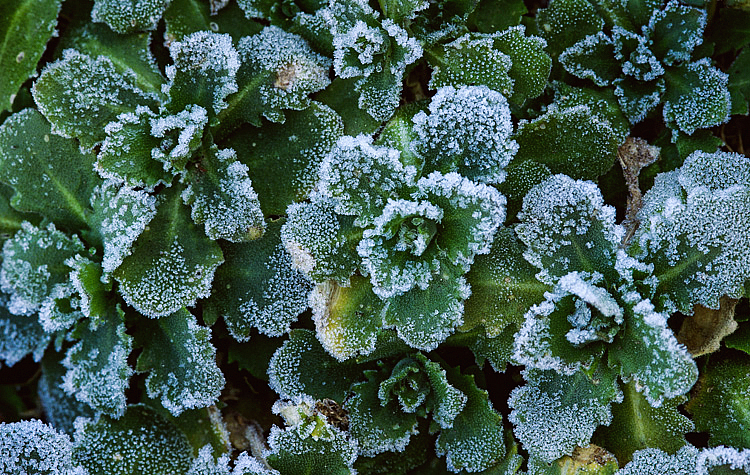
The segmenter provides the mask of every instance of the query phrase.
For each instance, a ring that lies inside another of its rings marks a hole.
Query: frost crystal
[[[104,22],[113,30],[119,33],[129,33],[140,30],[154,30],[170,0],[96,0],[92,9],[91,15],[94,22]]]
[[[72,458],[72,446],[70,437],[37,420],[31,420],[12,423],[0,423],[0,473],[11,475],[37,474],[42,475],[87,475],[87,471],[81,467],[74,464]]]
[[[475,181],[486,183],[499,183],[504,181],[506,174],[504,169],[513,157],[518,149],[517,143],[509,138],[513,131],[509,105],[504,96],[484,86],[468,86],[458,89],[448,86],[439,89],[429,105],[430,114],[421,111],[413,117],[414,131],[418,136],[412,146],[417,153],[425,157],[424,174],[436,169],[444,173],[455,171]],[[461,124],[461,128],[456,128],[456,124]]]
[[[727,469],[734,471],[742,470],[746,473],[750,473],[750,449],[746,449],[740,450],[736,448],[721,446],[703,449],[698,455],[697,460],[697,475],[707,475],[713,473],[715,468],[719,468],[718,473],[728,473],[723,471]],[[723,470],[718,467],[723,467]]]
[[[656,448],[649,448],[636,451],[633,455],[632,461],[616,473],[619,475],[692,475],[701,472],[695,472],[698,467],[696,464],[696,459],[699,455],[698,451],[695,447],[688,445],[684,445],[676,454],[672,455]]]
[[[173,173],[181,171],[191,154],[199,145],[203,134],[203,130],[208,121],[206,109],[198,105],[190,104],[182,111],[174,115],[160,116],[151,119],[151,136],[163,139],[158,147],[153,148],[151,152],[152,158],[163,162],[164,170]]]

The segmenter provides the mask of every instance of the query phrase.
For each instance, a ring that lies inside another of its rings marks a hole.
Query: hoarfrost
[[[207,111],[199,105],[190,104],[182,111],[174,115],[160,116],[150,119],[152,137],[164,139],[159,147],[152,148],[151,157],[162,162],[165,171],[173,173],[181,171],[191,152],[199,145],[203,134],[203,130],[208,121]]]
[[[186,475],[230,475],[229,463],[230,459],[228,454],[221,454],[217,459],[213,454],[213,447],[209,444],[205,444],[199,451],[198,455],[193,461],[189,470]]]
[[[151,30],[155,29],[159,20],[169,4],[171,0],[95,0],[91,13],[92,21],[96,22],[105,23],[114,31],[122,34],[142,30]]]
[[[598,86],[609,86],[612,79],[601,76],[601,72],[596,70],[590,66],[591,59],[587,57],[597,54],[602,47],[605,52],[609,52],[613,46],[613,41],[602,30],[593,35],[589,35],[563,51],[558,58],[559,61],[566,71],[575,76],[584,79],[588,79],[594,82]]]
[[[4,361],[6,365],[12,366],[29,354],[33,355],[34,360],[38,362],[42,357],[53,336],[46,333],[34,316],[20,315],[14,315],[7,310],[7,298],[3,297],[0,300],[0,361]]]
[[[675,454],[671,455],[657,448],[648,448],[636,451],[633,455],[632,461],[616,473],[618,475],[692,475],[697,473],[697,458],[699,454],[698,450],[694,447],[690,445],[685,445]]]
[[[12,423],[0,423],[0,473],[12,475],[39,474],[52,475],[88,475],[87,471],[83,468],[74,464],[72,457],[73,446],[69,436],[59,432],[38,420],[29,420]]]
[[[720,446],[703,449],[698,455],[697,460],[697,475],[707,475],[715,472],[712,469],[722,467],[734,471],[742,470],[746,473],[750,473],[750,449],[745,449],[741,450],[733,447],[722,446]],[[719,473],[723,472],[720,468]]]

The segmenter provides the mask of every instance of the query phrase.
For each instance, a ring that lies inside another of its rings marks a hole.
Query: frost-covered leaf
[[[618,104],[617,98],[612,90],[608,88],[584,88],[574,87],[562,82],[554,82],[555,96],[554,103],[561,109],[565,109],[581,105],[585,105],[604,122],[611,126],[617,136],[618,142],[623,142],[630,132],[630,123],[620,108]]]
[[[232,43],[232,38],[227,34],[218,34],[207,31],[201,31],[185,36],[182,40],[170,43],[170,51],[174,64],[166,67],[166,73],[169,83],[162,88],[170,98],[167,107],[170,112],[178,113],[191,104],[195,104],[208,111],[211,116],[217,114],[228,106],[225,100],[229,95],[238,91],[235,77],[240,66],[240,58]]]
[[[186,437],[180,430],[154,410],[142,405],[130,405],[123,416],[116,420],[104,415],[93,421],[89,419],[79,418],[75,424],[76,431],[74,436],[73,461],[79,464],[91,474],[126,475],[167,475],[187,472],[193,457],[193,452]]]
[[[639,451],[650,447],[657,448],[670,454],[674,454],[686,444],[685,434],[696,430],[693,422],[680,412],[679,406],[684,403],[687,398],[683,396],[665,400],[661,406],[656,408],[651,405],[643,394],[638,392],[634,381],[621,386],[624,396],[621,403],[611,405],[612,422],[605,427],[599,427],[594,436],[594,441],[608,448],[613,452],[621,464],[629,463]]]
[[[121,34],[131,33],[136,31],[156,29],[157,24],[169,3],[169,0],[95,0],[91,14],[93,22],[105,23],[114,31]]]
[[[285,119],[284,109],[303,110],[310,104],[309,95],[324,88],[329,84],[328,73],[331,63],[329,59],[314,52],[300,36],[285,31],[275,26],[269,26],[256,35],[243,38],[239,43],[237,49],[242,63],[237,73],[238,93],[229,99],[229,107],[220,118],[223,123],[222,127],[235,128],[245,122],[261,126],[261,116],[273,122],[283,123]]]
[[[707,20],[707,13],[702,9],[686,6],[675,0],[670,0],[663,9],[655,10],[650,19],[648,25],[644,27],[644,32],[651,41],[649,48],[665,65],[671,66],[677,63],[690,60],[691,53],[695,47],[703,42],[703,33]]]
[[[65,354],[52,351],[47,351],[41,361],[41,374],[37,387],[37,393],[47,422],[56,429],[70,435],[74,434],[74,422],[77,417],[94,417],[95,413],[90,406],[77,400],[74,395],[69,395],[62,389],[61,384],[67,369],[60,363]]]
[[[322,162],[320,168],[320,181],[317,187],[321,193],[332,199],[336,213],[358,216],[354,223],[364,227],[374,220],[389,200],[407,196],[416,184],[417,170],[413,165],[404,166],[400,159],[400,152],[392,147],[373,145],[371,136],[360,135],[356,137],[346,136],[341,137]]]
[[[268,373],[271,388],[275,390],[283,399],[292,399],[304,396],[308,396],[318,399],[328,398],[343,403],[351,384],[361,379],[363,367],[358,365],[353,361],[340,362],[330,355],[326,351],[311,331],[299,329],[290,331],[290,337],[274,354],[269,364]]]
[[[736,448],[723,446],[704,449],[698,454],[697,461],[697,474],[700,475],[733,475],[735,474],[750,473],[750,449],[746,449],[740,450]]]
[[[169,5],[163,15],[165,26],[164,38],[166,44],[183,39],[187,35],[201,31],[212,31],[218,33],[227,33],[231,35],[234,42],[238,42],[243,37],[257,33],[264,28],[260,23],[247,19],[237,2],[227,2],[223,0],[206,1],[200,0],[170,0]]]
[[[214,404],[218,398],[224,385],[224,378],[216,362],[216,351],[210,340],[211,330],[199,325],[195,317],[185,309],[181,309],[170,315],[159,319],[142,322],[140,343],[144,348],[138,359],[136,371],[149,373],[145,383],[148,395],[152,398],[160,398],[161,404],[175,416],[188,409],[201,408]]]
[[[429,115],[424,112],[417,113],[413,119],[416,139],[412,144],[414,151],[424,158],[423,176],[437,170],[444,174],[455,172],[476,182],[487,183],[500,183],[506,178],[505,168],[518,150],[518,144],[510,139],[513,129],[508,102],[503,95],[484,86],[467,86],[456,89],[450,85],[439,89],[436,95],[432,97],[429,107]],[[462,128],[457,130],[455,124],[462,124]]]
[[[21,225],[25,220],[37,226],[41,220],[41,216],[35,213],[26,213],[17,211],[11,204],[12,197],[15,193],[14,189],[8,185],[0,182],[0,239],[6,240],[21,229]],[[0,170],[2,170],[2,165],[0,165]]]
[[[139,105],[156,108],[158,104],[155,95],[143,91],[138,87],[135,73],[131,70],[120,72],[111,59],[105,56],[93,57],[70,49],[64,51],[62,59],[46,66],[41,75],[32,88],[32,93],[41,113],[52,123],[52,132],[67,137],[79,138],[82,147],[89,148],[105,138],[105,126],[123,112],[133,111]]]
[[[487,0],[482,1],[480,0],[470,16],[467,23],[470,25],[470,29],[478,31],[482,33],[492,33],[504,30],[509,27],[519,25],[523,16],[529,11],[522,0],[502,0],[498,2]],[[503,5],[499,9],[498,5]]]
[[[461,374],[457,369],[451,368],[447,370],[448,382],[465,396],[465,405],[455,418],[450,427],[443,427],[435,443],[435,449],[438,456],[445,456],[448,469],[452,472],[457,473],[463,470],[470,472],[477,472],[488,469],[504,458],[507,451],[503,434],[502,416],[493,408],[486,391],[477,387],[473,376]]]
[[[238,159],[249,168],[249,175],[259,196],[261,208],[267,216],[275,215],[280,216],[286,214],[287,206],[294,202],[303,201],[309,196],[318,181],[318,172],[321,162],[335,144],[343,132],[342,122],[337,113],[327,106],[317,102],[311,102],[310,106],[302,111],[286,111],[284,124],[271,123],[264,121],[261,127],[241,127],[220,145],[237,151]],[[277,172],[285,169],[285,173]]]
[[[10,111],[16,97],[22,84],[35,73],[37,64],[41,58],[47,43],[54,33],[62,0],[26,0],[4,3],[0,8],[0,42],[2,46],[0,50],[0,111]]]
[[[359,263],[356,245],[361,237],[362,229],[354,225],[352,217],[337,214],[331,201],[316,193],[309,203],[294,203],[288,207],[286,213],[288,217],[281,230],[281,241],[291,257],[293,267],[315,282],[324,283],[328,280],[334,280],[344,285],[355,271]]]
[[[670,454],[657,448],[648,448],[635,452],[633,459],[618,472],[617,475],[691,475],[696,473],[697,466],[698,450],[694,447],[690,445],[686,445],[673,455]]]
[[[152,221],[138,237],[133,245],[131,254],[126,257],[112,275],[120,283],[118,290],[127,303],[146,316],[153,317],[166,316],[185,306],[193,306],[197,299],[209,296],[215,270],[224,260],[221,250],[217,243],[209,239],[191,220],[188,207],[182,203],[179,187],[175,185],[162,191],[157,204],[157,211]]]
[[[42,305],[53,293],[54,286],[67,284],[70,270],[65,263],[66,260],[84,251],[84,244],[75,236],[71,238],[59,231],[51,224],[46,228],[37,228],[28,223],[24,223],[21,230],[11,239],[5,242],[3,248],[3,261],[0,270],[0,285],[3,291],[10,294],[9,310],[15,315],[30,315],[36,313]]]
[[[548,51],[555,58],[563,51],[589,35],[595,35],[604,28],[604,22],[598,14],[592,4],[585,0],[552,0],[547,8],[540,9],[536,16],[537,27],[540,35],[547,41]]]
[[[88,202],[93,189],[100,181],[93,171],[93,155],[81,153],[73,140],[61,138],[50,131],[50,126],[41,114],[32,109],[25,109],[7,119],[0,127],[0,180],[12,186],[16,192],[11,199],[11,206],[20,211],[29,211],[39,213],[57,224],[74,228],[85,227],[88,217]]]
[[[356,78],[344,79],[336,77],[332,80],[330,86],[314,95],[316,100],[326,104],[338,113],[343,121],[345,135],[355,136],[362,134],[371,135],[380,127],[381,123],[359,107],[357,102],[359,95],[355,89]]]
[[[647,300],[642,300],[627,308],[626,324],[618,336],[618,343],[609,347],[609,364],[618,366],[621,376],[625,382],[633,381],[652,406],[659,407],[665,399],[669,399],[686,394],[695,383],[698,377],[698,369],[690,354],[684,346],[678,342],[674,334],[667,324],[667,314],[655,311],[653,304]]]
[[[310,306],[312,310],[318,339],[329,354],[342,361],[357,355],[367,355],[375,351],[378,334],[382,326],[385,303],[374,295],[369,279],[353,275],[344,287],[333,281],[327,281],[316,285],[310,294]]]
[[[69,436],[38,420],[34,419],[11,423],[0,423],[0,471],[5,474],[12,475],[87,475],[87,471],[74,462],[72,457],[73,447]]]
[[[661,77],[665,71],[663,65],[650,49],[651,42],[647,36],[634,33],[626,29],[618,27],[614,27],[612,31],[612,42],[614,49],[615,57],[620,63],[623,77],[630,78],[640,81],[646,82],[653,81]]]
[[[750,48],[746,47],[739,54],[728,70],[729,78],[727,86],[730,93],[732,107],[731,114],[747,115],[750,114]]]
[[[622,73],[618,63],[614,60],[615,52],[611,38],[601,31],[595,34],[590,35],[565,50],[558,59],[567,72],[582,79],[589,79],[599,86],[607,86]]]
[[[619,139],[611,125],[600,116],[583,104],[575,107],[560,109],[553,106],[543,115],[531,121],[522,120],[514,137],[519,147],[516,157],[516,161],[533,160],[547,166],[552,173],[564,173],[574,178],[594,180],[609,170],[616,158]]]
[[[464,303],[464,323],[460,331],[468,331],[476,327],[482,327],[488,337],[493,338],[509,328],[515,331],[520,327],[523,321],[522,317],[532,305],[541,302],[544,298],[544,294],[550,287],[538,281],[535,276],[537,269],[528,263],[523,256],[526,247],[516,237],[512,228],[500,228],[496,234],[489,254],[478,256],[466,278],[473,294]]]
[[[595,429],[600,425],[608,425],[612,420],[611,403],[622,401],[622,394],[618,388],[616,374],[603,368],[590,377],[580,371],[569,376],[550,371],[527,370],[524,375],[528,383],[512,391],[508,403],[512,410],[509,419],[514,425],[514,434],[532,456],[549,463],[564,455],[572,453],[574,448],[587,446]]]
[[[232,149],[219,149],[213,146],[202,158],[195,168],[190,169],[184,179],[188,185],[182,195],[184,201],[191,206],[191,217],[196,224],[204,224],[207,236],[212,239],[224,239],[235,243],[256,239],[262,235],[265,229],[265,222],[258,198],[248,174],[248,167],[237,160],[236,152]]]
[[[186,163],[190,158],[192,153],[200,147],[203,131],[208,119],[207,110],[198,105],[189,104],[180,112],[170,115],[161,115],[150,120],[151,128],[150,132],[153,137],[161,139],[159,145],[151,150],[151,157],[161,162],[165,171],[176,173],[184,171]]]
[[[233,337],[240,341],[248,341],[252,328],[257,328],[260,332],[269,336],[280,336],[289,331],[291,325],[308,306],[307,295],[313,286],[302,273],[294,268],[292,258],[281,243],[280,232],[283,220],[267,222],[267,232],[260,238],[254,241],[245,243],[221,243],[226,263],[217,269],[214,287],[210,298],[205,303],[205,311],[213,321],[222,315]]]
[[[124,413],[126,408],[126,399],[125,392],[129,386],[129,379],[133,372],[127,361],[132,349],[132,337],[127,334],[122,311],[118,308],[111,308],[108,316],[100,318],[96,328],[92,328],[88,321],[83,321],[72,333],[79,341],[69,349],[62,363],[68,370],[63,378],[62,387],[69,395],[75,395],[77,400],[88,405],[97,411],[119,419]]]
[[[680,170],[658,175],[653,186],[644,196],[644,204],[639,216],[641,224],[633,241],[633,251],[641,260],[654,265],[654,274],[659,280],[656,294],[659,303],[670,311],[676,309],[687,315],[692,314],[694,303],[710,308],[719,309],[719,298],[725,295],[731,298],[741,298],[750,262],[748,248],[750,224],[745,223],[750,202],[750,160],[740,154],[724,152],[709,153],[698,151],[689,156]]]
[[[665,91],[665,82],[663,78],[653,81],[647,82],[639,81],[630,77],[621,77],[612,82],[615,86],[614,92],[617,97],[621,109],[632,125],[640,122],[647,117],[647,115],[657,108],[661,102]]]
[[[731,111],[731,100],[728,88],[728,75],[713,67],[708,59],[704,59],[668,70],[665,75],[666,81],[666,92],[663,98],[664,105],[663,112],[664,119],[667,124],[688,134],[692,134],[695,130],[715,126],[727,122]]]
[[[735,356],[733,358],[720,361],[715,364],[712,360],[701,373],[699,381],[686,408],[693,417],[698,431],[710,433],[709,442],[711,446],[723,445],[746,448],[750,446],[750,360],[745,356]]]
[[[92,227],[97,233],[98,244],[103,248],[102,269],[105,274],[109,274],[114,271],[131,252],[133,243],[146,228],[156,214],[156,198],[148,193],[124,186],[120,186],[109,180],[95,189],[91,197],[91,205],[94,211],[90,220]]]
[[[14,365],[28,355],[32,354],[35,361],[40,361],[53,336],[46,333],[34,315],[15,315],[7,309],[7,303],[4,297],[0,303],[0,362],[4,362],[8,366]]]
[[[517,235],[528,247],[523,256],[531,263],[543,271],[538,276],[541,281],[552,285],[561,277],[572,271],[595,272],[614,282],[613,272],[617,249],[624,233],[623,227],[615,224],[615,210],[604,202],[598,187],[593,183],[573,179],[564,175],[555,175],[532,189],[524,199],[522,211],[519,215],[522,221],[515,229]]]
[[[151,34],[145,32],[123,35],[115,33],[107,26],[92,23],[88,23],[67,33],[62,40],[62,47],[75,49],[92,57],[105,56],[112,58],[114,67],[122,74],[131,69],[135,76],[135,84],[144,91],[160,93],[161,87],[165,80],[158,67],[150,50]]]
[[[229,461],[230,461],[228,454],[223,454],[217,458],[213,456],[213,451],[211,445],[205,445],[200,450],[197,457],[193,461],[186,475],[230,475]]]
[[[413,472],[410,471],[425,464],[425,454],[430,453],[434,450],[432,447],[433,443],[429,435],[426,420],[422,420],[417,427],[418,433],[411,436],[408,445],[400,452],[393,452],[389,451],[383,452],[373,457],[361,456],[356,461],[354,466],[358,473],[365,473],[373,475],[406,475]]]

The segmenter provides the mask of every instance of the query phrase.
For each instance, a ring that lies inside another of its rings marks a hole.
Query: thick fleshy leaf
[[[204,224],[207,237],[214,239],[223,239],[233,242],[243,242],[256,239],[262,235],[265,229],[265,222],[258,198],[248,174],[248,167],[237,160],[236,152],[231,149],[219,149],[213,146],[201,159],[195,168],[190,169],[183,180],[188,184],[181,197],[187,204],[191,205],[193,221],[197,224]]]
[[[385,304],[372,291],[372,287],[368,279],[353,275],[344,287],[333,281],[329,281],[318,284],[310,294],[310,301],[318,339],[329,354],[342,361],[357,355],[367,355],[375,351],[378,333],[381,329]]]
[[[235,77],[240,66],[240,58],[232,43],[232,38],[227,34],[218,34],[208,31],[199,31],[170,44],[170,51],[174,64],[166,67],[166,73],[169,83],[162,89],[171,97],[166,106],[171,113],[178,113],[191,104],[195,104],[208,111],[211,116],[217,114],[228,106],[225,100],[227,96],[238,91]]]
[[[321,162],[344,132],[341,119],[330,107],[313,101],[308,108],[302,111],[285,111],[286,119],[282,125],[264,121],[261,127],[242,127],[222,142],[220,146],[231,148],[237,151],[238,159],[249,168],[249,175],[259,196],[261,207],[266,216],[281,216],[286,214],[287,206],[294,202],[303,201],[309,196],[318,181],[318,172]],[[286,173],[277,173],[283,169]]]
[[[436,95],[432,97],[429,107],[429,115],[422,110],[413,117],[415,139],[411,145],[412,149],[424,159],[424,165],[421,171],[422,175],[427,175],[435,170],[444,174],[455,172],[476,182],[485,183],[501,183],[506,177],[505,168],[518,150],[518,144],[510,138],[513,131],[509,104],[503,95],[484,86],[466,86],[455,89],[451,85],[439,89]],[[457,131],[456,124],[462,124],[463,128]]]
[[[594,374],[593,379],[581,371],[569,376],[550,371],[527,370],[525,374],[527,384],[513,390],[508,403],[512,410],[509,419],[514,425],[514,434],[532,456],[549,463],[564,455],[572,453],[574,448],[587,446],[597,426],[609,424],[612,420],[611,403],[622,401],[622,394],[617,385],[617,374],[604,369]]]
[[[504,458],[507,452],[503,432],[502,416],[493,408],[486,391],[477,387],[473,376],[461,374],[458,369],[451,368],[447,370],[448,382],[465,396],[465,406],[455,418],[451,427],[446,427],[442,429],[435,443],[435,451],[440,457],[445,456],[448,469],[452,472],[458,473],[463,470],[470,472],[478,472],[488,469]]]
[[[53,289],[59,285],[64,285],[68,282],[70,268],[64,263],[67,259],[84,252],[84,245],[77,236],[70,237],[59,231],[51,224],[46,228],[37,228],[28,223],[24,223],[21,230],[11,239],[5,242],[3,248],[3,261],[0,270],[0,285],[3,291],[10,294],[9,310],[15,315],[31,315],[37,312],[47,299],[54,298]]]
[[[316,399],[329,398],[340,403],[344,401],[352,384],[361,379],[363,367],[352,361],[340,362],[327,353],[311,331],[299,329],[290,331],[290,337],[274,354],[269,364],[268,371],[270,385],[283,399],[294,399],[303,396],[309,396]]]
[[[0,361],[11,367],[31,353],[35,361],[40,361],[53,336],[46,333],[34,315],[15,315],[7,310],[7,302],[0,302]]]
[[[16,192],[11,199],[11,204],[16,210],[37,212],[59,225],[74,228],[86,227],[89,211],[89,198],[94,188],[100,181],[93,171],[93,155],[81,153],[73,140],[61,138],[50,131],[50,126],[41,114],[32,109],[26,109],[7,119],[0,127],[0,180],[12,186]]]
[[[87,471],[74,462],[72,457],[73,447],[69,436],[38,420],[34,419],[11,423],[0,423],[0,453],[4,454],[0,462],[0,472],[10,474],[32,474],[87,475]]]
[[[133,475],[145,474],[166,475],[172,473],[186,473],[193,458],[193,452],[185,436],[180,430],[154,410],[142,405],[133,405],[128,407],[125,415],[116,420],[108,416],[101,416],[98,420],[80,419],[76,420],[76,432],[74,438],[73,461],[85,468],[90,474]]]
[[[334,280],[344,285],[355,272],[359,262],[356,246],[362,234],[362,229],[354,225],[354,218],[338,214],[334,210],[334,204],[317,193],[310,202],[294,203],[288,207],[286,212],[288,217],[281,230],[281,240],[292,260],[292,266],[316,283],[324,283],[329,280]]]
[[[4,3],[0,8],[0,45],[0,111],[10,111],[16,97],[22,84],[35,73],[37,64],[41,58],[47,43],[54,33],[62,0],[27,0]]]
[[[93,22],[105,23],[114,31],[121,34],[125,34],[139,31],[156,29],[157,24],[169,3],[169,0],[95,0],[91,14]]]
[[[68,370],[63,379],[62,388],[70,395],[75,395],[77,400],[88,405],[96,411],[119,419],[125,412],[126,406],[125,392],[129,386],[129,379],[133,372],[127,361],[132,348],[132,337],[126,333],[123,315],[120,309],[112,307],[107,317],[100,318],[98,326],[94,328],[86,321],[82,322],[73,334],[79,341],[69,349],[62,363]]]
[[[209,315],[209,321],[215,321],[219,316],[223,317],[231,334],[239,341],[247,341],[254,327],[267,336],[280,336],[288,332],[291,325],[308,306],[307,295],[313,286],[302,273],[294,268],[292,258],[281,243],[280,232],[283,220],[267,222],[267,230],[263,237],[251,242],[243,243],[221,243],[226,261],[217,271],[214,288],[210,298],[204,304],[205,313]]]
[[[551,285],[570,271],[597,272],[613,283],[616,279],[613,273],[617,249],[625,230],[615,223],[615,210],[604,202],[598,187],[594,183],[571,179],[564,175],[555,175],[532,189],[525,197],[522,211],[519,215],[522,221],[515,229],[517,235],[528,247],[524,254],[525,258],[542,271],[539,275],[540,280]]]
[[[663,98],[664,103],[663,116],[667,124],[688,134],[692,134],[695,130],[719,125],[727,121],[731,110],[731,100],[728,88],[728,75],[713,67],[708,59],[705,58],[699,61],[687,64],[667,71],[665,75],[666,81],[666,92]]]
[[[63,136],[79,138],[82,147],[89,148],[105,138],[105,126],[123,112],[132,112],[139,104],[156,109],[158,102],[154,94],[144,92],[138,87],[135,73],[131,70],[120,72],[112,60],[105,56],[92,57],[71,49],[64,51],[62,59],[47,66],[33,86],[32,93],[41,113],[52,123],[52,132]]]
[[[209,296],[215,270],[224,260],[221,250],[217,243],[209,239],[191,220],[188,207],[182,203],[179,187],[175,185],[162,191],[158,202],[156,215],[133,244],[132,253],[126,257],[112,275],[120,283],[118,290],[127,303],[146,316],[153,317],[166,316],[185,306],[193,306],[197,299]]]
[[[606,447],[613,452],[619,462],[623,464],[631,461],[640,449],[657,448],[671,454],[675,453],[686,444],[685,434],[696,430],[693,422],[680,412],[679,406],[687,400],[684,396],[666,400],[660,407],[656,408],[650,405],[644,396],[635,388],[635,382],[621,386],[624,394],[622,402],[612,405],[611,410],[613,416],[612,421],[608,426],[599,428],[594,436],[594,441]]]
[[[711,446],[721,445],[750,448],[750,376],[750,359],[746,356],[732,358],[720,361],[718,363],[710,362],[702,372],[697,387],[686,407],[688,411],[693,417],[698,431],[710,433],[709,442]]]
[[[184,308],[170,315],[156,320],[142,322],[139,339],[139,344],[144,348],[138,359],[136,371],[149,373],[145,385],[149,397],[160,399],[161,404],[175,416],[189,409],[200,408],[212,405],[217,401],[224,384],[224,378],[216,362],[216,350],[210,341],[211,333],[210,329],[200,326],[195,317]]]

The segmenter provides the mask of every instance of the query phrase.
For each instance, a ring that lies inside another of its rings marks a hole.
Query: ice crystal
[[[28,474],[51,475],[88,475],[87,471],[73,462],[72,455],[73,447],[69,436],[59,432],[38,420],[29,420],[13,423],[0,423],[0,472],[9,475],[24,475]]]

